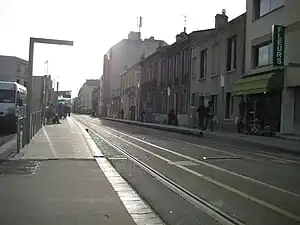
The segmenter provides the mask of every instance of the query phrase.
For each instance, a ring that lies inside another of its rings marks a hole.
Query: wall
[[[285,7],[279,8],[271,13],[264,16],[254,21],[254,7],[253,0],[247,0],[246,6],[247,10],[246,17],[246,45],[245,47],[246,51],[245,58],[245,68],[246,72],[252,69],[252,46],[263,42],[271,40],[272,25],[276,24],[281,25],[285,25]],[[295,1],[293,0],[287,0],[290,1]]]
[[[206,104],[211,99],[211,95],[217,95],[217,110],[216,114],[218,121],[225,116],[226,104],[226,92],[230,93],[232,86],[244,73],[244,54],[245,32],[245,15],[243,15],[229,22],[227,27],[222,30],[215,32],[208,36],[207,40],[199,43],[194,47],[192,49],[192,57],[196,57],[195,65],[195,75],[191,77],[191,90],[190,97],[192,100],[192,94],[195,93],[195,107],[192,106],[191,113],[194,117],[196,116],[195,111],[199,104],[199,97],[203,95]],[[228,39],[236,35],[237,39],[237,45],[236,68],[235,70],[227,71],[227,59]],[[200,78],[200,51],[207,49],[207,72],[205,78]],[[233,108],[232,114],[231,111],[227,121],[229,123],[234,123],[234,119],[238,114],[238,101],[234,99],[230,99],[230,112]],[[219,53],[215,54],[219,56],[218,63],[213,63],[213,46],[219,44]],[[224,105],[222,105],[221,96],[221,74],[224,74]],[[219,73],[213,73],[213,71],[219,71]],[[190,123],[196,124],[196,120]]]
[[[27,61],[11,56],[0,56],[0,80],[16,82],[17,82],[18,79],[21,85],[27,85],[27,81],[28,73]]]

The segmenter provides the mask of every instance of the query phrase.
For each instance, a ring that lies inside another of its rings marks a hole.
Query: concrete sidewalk
[[[92,225],[97,224],[114,225],[118,224],[127,225],[131,225],[136,224],[132,216],[125,207],[120,198],[105,175],[100,168],[100,164],[96,162],[95,158],[101,156],[97,149],[92,149],[94,142],[91,142],[90,136],[70,118],[61,121],[61,124],[45,126],[22,151],[11,160],[6,160],[0,161],[0,218],[1,224],[10,225],[50,225],[57,224],[72,225],[79,224]],[[101,159],[106,160],[103,156]]]
[[[204,137],[217,139],[216,138],[223,140],[231,141],[253,147],[261,147],[266,148],[270,150],[274,150],[296,154],[300,154],[300,141],[295,138],[292,140],[285,136],[284,138],[280,137],[271,137],[248,135],[236,133],[220,132],[212,132],[208,131],[204,133]],[[104,119],[117,122],[140,126],[156,129],[191,135],[199,135],[199,129],[195,129],[191,128],[159,124],[149,123],[136,121],[126,120],[111,118],[102,118]]]

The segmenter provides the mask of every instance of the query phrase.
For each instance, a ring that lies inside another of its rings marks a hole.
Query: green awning
[[[260,93],[269,92],[272,90],[275,90],[282,89],[284,80],[283,79],[283,73],[281,72],[277,72],[275,73],[274,72],[270,73],[262,74],[258,75],[246,76],[242,78],[241,78],[233,85],[231,94],[234,96],[241,95],[256,94]]]

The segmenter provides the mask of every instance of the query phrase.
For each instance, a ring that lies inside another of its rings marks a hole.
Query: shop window
[[[254,18],[257,19],[275,10],[284,5],[284,0],[254,0]]]
[[[236,69],[237,53],[237,36],[235,35],[227,40],[227,71],[231,71]]]
[[[207,74],[207,49],[203,50],[202,50],[200,54],[200,78],[205,78]]]
[[[294,111],[294,120],[296,123],[300,123],[300,88],[296,88],[295,91],[295,96]]]
[[[267,66],[271,64],[271,53],[272,49],[271,44],[272,43],[268,42],[261,45],[253,47],[253,68]]]

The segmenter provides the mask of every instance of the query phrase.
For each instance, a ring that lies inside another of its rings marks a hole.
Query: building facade
[[[189,107],[190,101],[190,79],[191,75],[190,70],[190,55],[192,43],[204,37],[212,31],[212,29],[207,30],[195,31],[189,34],[183,32],[177,35],[176,36],[176,41],[171,45],[159,49],[152,55],[144,59],[141,63],[141,95],[140,104],[141,108],[145,113],[145,120],[158,123],[167,123],[167,115],[170,110],[174,109],[177,115],[179,125],[189,126],[189,115],[190,111]]]
[[[192,118],[192,126],[197,128],[197,119],[198,121],[196,110],[201,104],[207,107],[208,101],[212,102],[215,120],[216,124],[221,122],[225,130],[236,130],[236,120],[235,118],[239,116],[238,111],[239,99],[232,96],[231,89],[233,85],[244,73],[244,59],[245,29],[246,15],[244,14],[230,21],[229,21],[224,11],[222,14],[217,14],[215,18],[215,29],[209,34],[192,45],[191,58],[190,103],[190,114]]]
[[[0,80],[5,81],[9,81],[16,82],[27,87],[28,79],[28,61],[12,56],[6,56],[0,55]]]
[[[92,110],[94,110],[95,111],[97,116],[101,115],[99,113],[99,106],[100,90],[100,84],[99,82],[99,87],[93,89],[92,94]]]
[[[273,126],[275,130],[283,133],[294,134],[300,134],[300,49],[297,47],[300,39],[300,17],[299,13],[300,7],[300,1],[296,0],[247,0],[246,26],[245,61],[245,75],[241,81],[235,88],[239,94],[249,97],[249,102],[253,102],[249,106],[254,113],[253,117]],[[272,32],[272,25],[281,25],[276,27]]]
[[[80,89],[78,93],[78,102],[77,106],[79,113],[91,113],[93,108],[92,100],[93,94],[94,89],[98,89],[100,85],[100,80],[98,79],[87,79],[86,81]]]
[[[103,89],[103,100],[104,108],[107,112],[106,111],[107,116],[113,117],[117,117],[118,112],[120,111],[121,97],[121,91],[120,87],[121,83],[121,79],[120,77],[123,72],[125,67],[130,68],[139,61],[142,54],[146,56],[150,55],[155,51],[158,46],[162,46],[167,45],[164,41],[154,39],[154,37],[142,40],[139,32],[130,32],[127,39],[124,39],[112,47],[104,57],[103,68]]]
[[[140,63],[136,64],[130,68],[126,68],[122,75],[121,76],[121,107],[124,111],[124,117],[125,119],[136,120],[139,118],[139,91]]]

